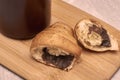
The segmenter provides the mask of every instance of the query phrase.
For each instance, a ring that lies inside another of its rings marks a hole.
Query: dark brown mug
[[[0,32],[5,35],[12,38],[17,39],[28,39],[33,37],[39,32],[46,28],[50,23],[51,11],[51,0],[0,0]]]

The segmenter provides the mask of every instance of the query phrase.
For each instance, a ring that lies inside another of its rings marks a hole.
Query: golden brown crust
[[[36,54],[35,49],[41,47],[48,47],[52,48],[54,47],[64,51],[67,53],[69,53],[71,55],[75,56],[76,59],[78,59],[81,53],[81,50],[77,43],[77,42],[73,36],[73,32],[72,28],[71,28],[67,25],[61,22],[58,22],[54,24],[48,28],[45,29],[45,30],[41,32],[33,39],[30,50],[32,54],[32,55]]]
[[[101,46],[97,47],[99,46],[94,46],[96,40],[96,44],[100,44],[100,40],[101,38],[94,39],[95,41],[94,40],[92,45],[89,45],[85,43],[85,38],[87,40],[88,39],[89,27],[91,27],[86,25],[94,25],[94,24],[98,26],[96,27],[102,27],[102,25],[96,21],[88,19],[82,19],[82,20],[78,22],[78,23],[75,27],[74,31],[77,39],[84,47],[90,50],[101,52],[102,51],[112,50],[116,51],[120,50],[118,48],[118,44],[116,39],[111,35],[110,35],[108,31],[106,30],[110,40],[111,46],[109,47],[102,47],[104,46],[100,47]],[[100,35],[96,36],[99,37],[99,36]],[[86,36],[88,37],[85,37]]]

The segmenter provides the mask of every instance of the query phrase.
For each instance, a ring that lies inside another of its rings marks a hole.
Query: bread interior
[[[63,70],[67,70],[67,71],[71,69],[75,61],[75,59],[74,55],[73,55],[69,53],[64,51],[64,50],[54,47],[40,47],[35,49],[34,48],[34,53],[33,57],[38,61],[40,61],[40,62],[51,66],[56,67]]]

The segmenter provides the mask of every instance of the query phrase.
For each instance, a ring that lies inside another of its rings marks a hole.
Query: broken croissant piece
[[[81,52],[81,50],[78,44],[77,43],[77,42],[73,36],[73,32],[72,28],[61,22],[58,22],[54,24],[48,28],[47,28],[43,31],[38,34],[33,40],[31,45],[31,49],[30,50],[32,54],[32,57],[36,60],[47,65],[48,65],[59,68],[63,70],[67,70],[66,71],[70,70],[73,66],[76,60],[78,60],[80,56]]]
[[[78,39],[78,43],[79,42],[86,48],[90,50],[101,52],[101,51],[105,51],[110,50],[117,51],[118,49],[118,44],[116,39],[111,35],[109,33],[104,27],[103,29],[103,26],[99,23],[98,22],[87,19],[84,19],[82,20],[76,25],[75,30],[76,38]]]

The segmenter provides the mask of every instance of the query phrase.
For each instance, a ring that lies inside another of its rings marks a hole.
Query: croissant
[[[96,21],[88,19],[84,19],[79,22],[78,23],[75,28],[74,31],[77,39],[79,43],[80,43],[86,48],[90,50],[99,52],[106,51],[110,50],[117,51],[119,50],[118,46],[118,42],[117,41],[108,31],[108,30],[105,29],[104,26]]]
[[[44,64],[54,67],[64,70],[68,71],[72,68],[75,63],[79,58],[81,53],[81,49],[77,43],[77,42],[73,35],[74,35],[73,33],[73,29],[67,25],[61,22],[58,22],[54,24],[44,30],[37,35],[36,36],[33,40],[31,46],[30,51],[32,55],[33,58],[38,61]]]

